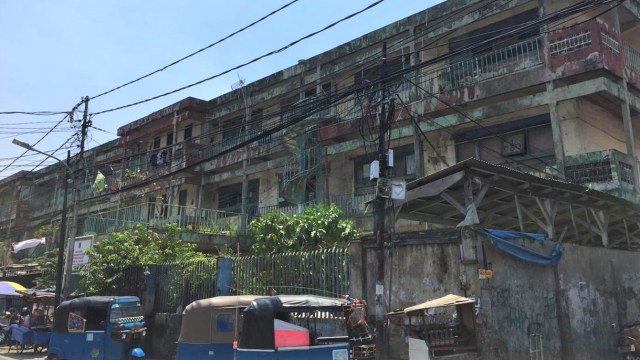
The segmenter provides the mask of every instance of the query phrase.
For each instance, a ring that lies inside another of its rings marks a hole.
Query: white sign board
[[[89,261],[89,255],[85,252],[92,247],[93,241],[93,236],[84,236],[75,238],[74,244],[72,264],[72,273],[76,274],[79,273],[83,266],[85,266]]]

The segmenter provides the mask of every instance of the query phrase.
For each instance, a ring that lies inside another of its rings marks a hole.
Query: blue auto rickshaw
[[[255,299],[259,297],[254,295],[241,295],[239,296],[221,296],[195,301],[186,307],[182,314],[181,329],[179,338],[176,347],[176,360],[234,360],[235,358],[233,342],[240,332],[242,323],[241,318],[242,311]]]
[[[55,310],[51,337],[47,353],[48,359],[83,360],[87,359],[108,360],[142,358],[146,355],[141,347],[146,333],[146,329],[142,310],[139,298],[131,296],[123,297],[94,296],[79,298],[63,302]]]

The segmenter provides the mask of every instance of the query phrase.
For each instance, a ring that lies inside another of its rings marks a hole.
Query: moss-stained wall
[[[480,307],[477,319],[478,337],[481,359],[529,360],[531,335],[539,333],[545,359],[619,359],[616,347],[616,330],[620,325],[640,320],[640,264],[637,252],[613,250],[569,244],[563,244],[563,256],[557,268],[527,263],[499,250],[485,239],[484,247],[487,263],[496,272],[491,280],[468,279],[480,283],[479,294],[468,293],[467,296],[480,296]],[[402,308],[452,293],[465,296],[461,284],[460,240],[438,239],[428,235],[418,235],[413,239],[406,239],[385,252],[385,311]],[[366,295],[370,308],[369,314],[375,316],[376,247],[358,244],[357,249],[352,249],[353,267],[350,278],[354,290],[361,291],[366,276]],[[394,320],[390,328],[391,359],[407,359],[406,333],[400,320]],[[389,282],[393,288],[390,297],[388,292]],[[477,263],[464,265],[475,269]]]

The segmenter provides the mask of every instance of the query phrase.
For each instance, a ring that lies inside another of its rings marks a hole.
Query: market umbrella
[[[0,281],[0,295],[14,295],[18,296],[21,295],[15,291],[17,290],[22,291],[27,289],[23,286],[15,282],[9,281]]]

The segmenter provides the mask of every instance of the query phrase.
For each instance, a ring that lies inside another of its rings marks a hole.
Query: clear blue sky
[[[290,1],[242,0],[229,1],[181,0],[134,1],[120,0],[84,1],[58,0],[2,0],[0,4],[0,111],[68,111],[85,95],[92,96],[148,73],[209,44],[250,23]],[[155,96],[210,76],[273,50],[371,4],[375,0],[300,0],[293,5],[244,32],[159,74],[90,102],[91,113]],[[117,128],[188,96],[208,100],[227,92],[240,76],[251,82],[381,27],[431,6],[441,1],[386,0],[374,8],[288,50],[250,65],[233,73],[163,98],[130,108],[96,116],[93,125],[107,132],[90,129],[89,148],[116,138]],[[33,145],[61,116],[0,115],[0,171],[24,151],[10,141],[16,137]],[[37,147],[40,151],[53,152],[71,135],[69,123],[65,123],[58,128],[68,131],[49,134]],[[30,170],[44,158],[40,155],[32,153],[0,173],[0,180],[19,170]],[[64,159],[67,150],[61,150],[56,155]]]

